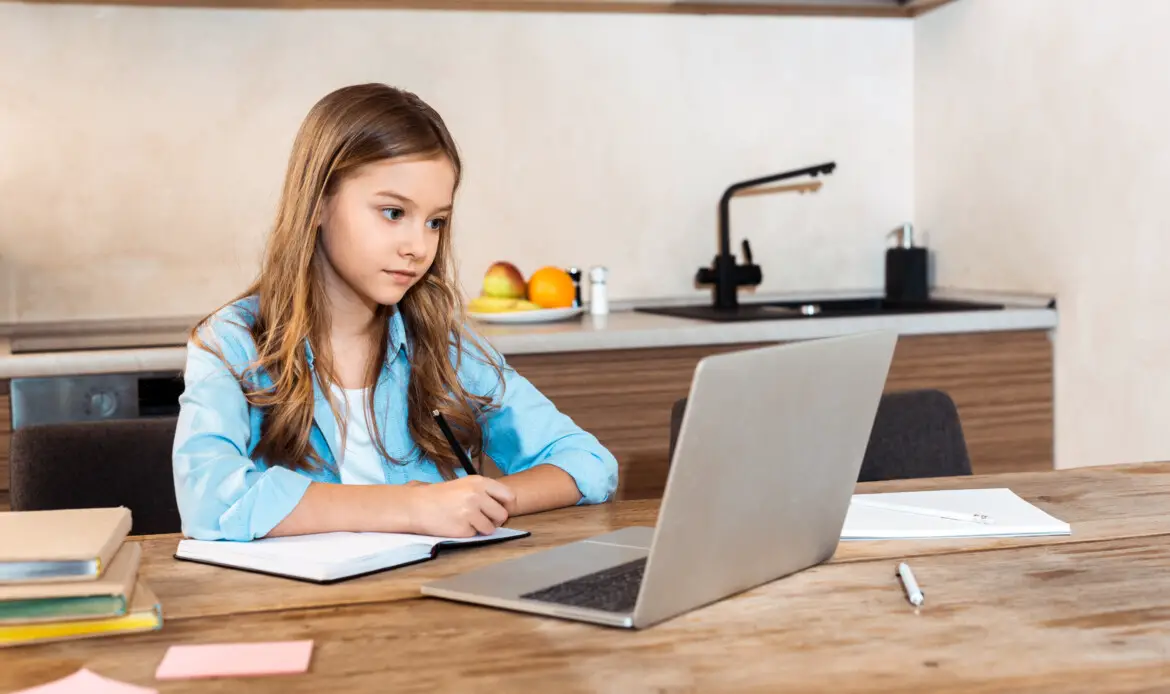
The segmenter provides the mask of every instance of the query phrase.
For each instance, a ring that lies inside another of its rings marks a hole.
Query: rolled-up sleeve
[[[467,358],[467,366],[474,371],[473,382],[478,385],[482,394],[490,394],[496,398],[496,406],[487,413],[485,424],[485,452],[505,474],[512,474],[542,464],[554,465],[568,473],[574,480],[581,496],[577,504],[595,504],[607,501],[615,491],[618,479],[618,463],[610,451],[593,435],[583,430],[561,411],[530,382],[504,361],[500,354],[492,354],[503,366],[504,379],[502,385],[494,370],[475,357]]]
[[[283,467],[264,468],[249,457],[250,431],[249,407],[240,383],[219,357],[193,343],[189,343],[173,455],[174,484],[184,535],[197,539],[246,541],[265,536],[296,507],[311,482],[310,478]],[[220,339],[217,345],[234,364],[241,350],[233,349],[229,339]]]

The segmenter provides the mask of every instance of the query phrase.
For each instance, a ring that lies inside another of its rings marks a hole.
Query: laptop
[[[828,560],[836,551],[896,344],[897,333],[884,331],[755,348],[703,358],[696,367],[655,527],[630,527],[505,561],[423,585],[426,596],[621,628],[644,628]]]

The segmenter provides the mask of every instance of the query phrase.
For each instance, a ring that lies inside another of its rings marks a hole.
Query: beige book
[[[161,628],[163,621],[161,606],[157,597],[143,582],[139,581],[134,589],[129,609],[124,616],[101,619],[89,619],[14,625],[0,625],[0,648],[29,644],[151,631]]]
[[[135,541],[122,545],[101,577],[96,580],[61,582],[10,584],[0,584],[0,625],[57,621],[69,619],[104,618],[126,615],[137,577],[142,553],[141,545]]]
[[[126,507],[70,510],[0,512],[0,583],[92,580],[101,577],[131,529],[131,513]]]

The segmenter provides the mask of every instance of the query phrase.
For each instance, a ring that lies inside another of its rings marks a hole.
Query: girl
[[[615,457],[465,329],[452,261],[451,210],[462,168],[456,147],[440,116],[414,95],[384,85],[368,84],[333,91],[312,108],[296,137],[275,221],[258,278],[245,293],[196,325],[189,343],[173,458],[175,486],[184,533],[191,538],[241,540],[272,536],[339,531],[405,532],[444,536],[488,534],[512,516],[575,504],[606,502],[617,485]],[[471,457],[488,455],[506,475],[498,480],[460,473],[458,459],[431,414],[440,410]]]

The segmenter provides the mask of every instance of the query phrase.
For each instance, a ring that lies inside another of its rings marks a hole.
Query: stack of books
[[[131,526],[131,511],[123,507],[108,508],[0,513],[0,647],[161,629],[162,617],[160,602],[138,575],[142,549],[139,542],[125,542]]]

